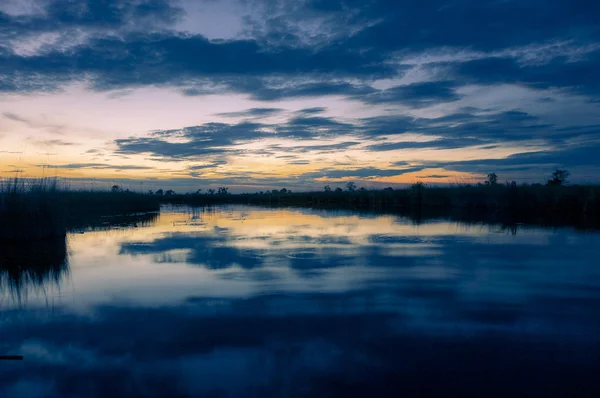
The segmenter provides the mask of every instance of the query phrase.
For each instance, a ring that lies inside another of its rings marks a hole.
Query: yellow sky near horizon
[[[445,170],[439,163],[481,159],[500,159],[517,153],[548,149],[542,142],[534,140],[515,143],[505,142],[496,146],[476,146],[447,149],[399,149],[380,152],[368,150],[368,146],[380,143],[424,142],[442,138],[399,130],[399,134],[383,135],[370,139],[352,134],[328,136],[325,130],[323,137],[308,140],[271,137],[232,143],[222,154],[181,159],[152,157],[149,153],[118,153],[115,140],[150,136],[153,131],[179,129],[211,122],[237,123],[242,120],[276,125],[294,117],[299,110],[315,106],[328,108],[320,117],[327,117],[344,123],[381,114],[390,114],[389,110],[357,103],[336,97],[321,98],[317,101],[306,99],[284,101],[268,105],[282,109],[278,114],[261,118],[230,118],[221,114],[266,106],[243,95],[215,95],[189,98],[169,89],[146,88],[121,92],[98,93],[87,90],[78,83],[61,92],[32,95],[10,95],[0,99],[0,177],[33,177],[52,176],[77,179],[114,179],[149,180],[190,179],[190,186],[202,185],[205,179],[210,186],[222,180],[224,185],[240,185],[243,179],[260,181],[262,185],[285,186],[309,173],[324,173],[309,184],[299,186],[316,187],[324,183],[341,183],[354,180],[361,186],[379,186],[383,184],[409,184],[418,181],[439,183],[470,182],[481,180],[482,174]],[[370,176],[353,175],[350,171],[343,178],[326,175],[328,171],[361,169],[398,170],[398,175]],[[318,146],[327,146],[357,141],[357,144],[341,150],[320,150]],[[214,167],[192,168],[217,162]],[[420,171],[411,171],[415,167],[422,167]],[[294,162],[290,163],[290,156],[295,156]]]

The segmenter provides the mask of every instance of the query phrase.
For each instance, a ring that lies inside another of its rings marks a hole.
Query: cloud
[[[93,89],[102,91],[149,85],[164,85],[181,86],[197,80],[210,79],[213,85],[227,85],[229,80],[230,91],[236,90],[250,92],[257,98],[272,99],[288,96],[321,95],[324,90],[348,92],[351,86],[345,82],[332,85],[310,84],[302,86],[273,88],[260,83],[263,76],[293,74],[348,76],[383,76],[396,72],[380,60],[369,58],[367,54],[351,53],[335,47],[325,48],[317,51],[295,48],[262,48],[257,42],[246,40],[215,42],[198,35],[156,33],[152,34],[133,33],[118,37],[107,36],[91,39],[85,43],[63,51],[53,51],[33,56],[23,56],[10,52],[0,52],[0,90],[27,92],[37,90],[52,90],[72,81],[89,81]],[[258,77],[258,80],[243,82],[239,78],[231,80],[230,76]]]
[[[447,139],[438,139],[422,142],[413,142],[409,141],[388,143],[384,142],[379,144],[370,145],[365,148],[368,150],[378,152],[390,151],[402,149],[423,149],[427,148],[436,149],[452,149],[461,148],[483,144],[489,142],[476,138],[460,138],[454,139],[451,138]]]
[[[267,148],[279,151],[283,152],[294,153],[308,153],[321,154],[338,152],[358,145],[361,143],[357,141],[346,141],[342,142],[333,144],[309,145],[303,145],[291,146],[283,147],[279,145],[272,145]]]
[[[433,174],[431,175],[419,176],[415,178],[422,179],[442,179],[446,178],[451,177],[451,175],[439,174]]]
[[[353,177],[360,178],[373,178],[382,177],[399,176],[403,174],[415,172],[423,170],[423,167],[413,167],[402,169],[381,169],[370,167],[352,170],[342,169],[327,169],[317,172],[304,173],[300,177],[307,178],[326,178],[337,179]]]
[[[18,115],[13,113],[8,112],[4,112],[2,115],[6,118],[10,120],[25,123],[29,123],[29,120]]]
[[[197,164],[189,166],[188,165],[188,170],[194,171],[201,170],[209,168],[213,168],[217,167],[221,165],[227,164],[227,160],[221,160],[217,161],[214,161],[209,163],[201,164]]]
[[[6,39],[12,39],[44,33],[81,30],[95,32],[110,33],[118,30],[141,29],[149,29],[156,25],[163,26],[171,25],[183,15],[184,11],[169,0],[138,0],[134,1],[120,0],[107,0],[103,1],[85,0],[78,1],[68,0],[32,0],[32,8],[37,10],[32,13],[21,15],[12,15],[0,10],[0,19],[3,23],[0,36]]]
[[[523,111],[511,110],[496,112],[473,110],[469,109],[450,114],[446,116],[431,118],[420,118],[401,116],[379,116],[365,119],[362,128],[363,133],[374,137],[382,135],[396,135],[408,132],[420,133],[426,135],[445,138],[440,143],[441,147],[455,147],[462,139],[468,145],[490,141],[501,141],[530,140],[534,138],[550,138],[559,133],[552,124],[541,122],[540,118]],[[427,147],[429,143],[413,143],[414,147]],[[411,143],[405,143],[409,148]]]
[[[124,170],[145,170],[152,169],[152,167],[145,166],[129,165],[119,165],[100,163],[72,163],[70,164],[56,165],[52,165],[42,164],[36,166],[39,167],[51,168],[60,169],[101,169]]]
[[[580,29],[577,38],[588,37],[596,40],[600,35],[594,16],[600,11],[600,6],[581,0],[572,1],[558,0],[542,8],[538,2],[500,2],[492,0],[484,0],[476,3],[468,2],[448,4],[445,0],[435,0],[422,4],[410,4],[400,3],[393,0],[377,0],[365,5],[358,0],[339,1],[345,6],[359,10],[357,18],[376,20],[380,21],[356,34],[347,41],[354,47],[374,47],[381,51],[400,50],[408,48],[442,46],[458,46],[484,50],[522,45],[557,37],[573,37],[573,27],[576,26]]]
[[[288,165],[302,165],[314,160],[304,154],[333,154],[347,150],[390,157],[393,151],[450,150],[473,148],[490,153],[520,146],[520,162],[591,166],[591,155],[573,143],[600,136],[597,117],[600,94],[600,29],[594,16],[600,12],[600,5],[582,1],[553,0],[549,3],[485,0],[474,3],[433,0],[421,4],[382,0],[363,1],[355,0],[244,0],[229,2],[222,10],[233,13],[242,26],[226,39],[210,39],[193,31],[182,31],[182,20],[193,20],[193,2],[162,0],[121,0],[91,1],[31,0],[23,13],[4,5],[0,9],[0,93],[27,94],[58,92],[73,84],[115,98],[115,93],[145,87],[182,93],[180,101],[191,101],[190,96],[237,94],[250,104],[239,110],[230,107],[215,115],[228,123],[207,122],[197,125],[167,126],[146,135],[122,136],[114,141],[117,155],[145,154],[154,161],[197,161],[184,170],[195,175],[223,164],[228,157],[277,156],[283,153],[302,154],[302,158],[290,158]],[[43,126],[27,113],[6,109],[4,120],[70,134],[66,126]],[[78,144],[61,136],[62,140],[34,139],[34,145],[64,147]],[[289,112],[278,103],[292,99],[305,108]],[[360,169],[355,157],[348,167],[372,175],[376,170]],[[441,161],[438,166],[457,169],[463,166]],[[526,158],[525,153],[540,149],[545,153]],[[330,140],[322,145],[306,143],[312,139]],[[512,157],[501,160],[515,170]],[[244,175],[222,176],[238,182]],[[325,159],[326,169],[333,169],[334,161]],[[562,148],[581,156],[560,154]],[[275,115],[278,123],[262,123]],[[353,116],[356,108],[366,117]],[[422,138],[406,139],[405,134]]]
[[[287,123],[277,124],[266,124],[246,121],[235,124],[217,123],[208,123],[176,130],[164,130],[156,131],[145,137],[134,137],[114,140],[117,147],[116,153],[127,154],[148,153],[154,156],[177,159],[186,158],[194,158],[205,155],[225,154],[239,152],[236,145],[255,141],[266,138],[282,138],[303,140],[317,137],[332,136],[347,130],[352,125],[324,117],[306,117],[301,116],[290,119]],[[324,147],[320,149],[326,150],[331,148]]]
[[[310,108],[305,108],[300,110],[295,113],[297,113],[304,116],[312,116],[318,114],[323,113],[327,111],[327,107],[312,107]]]
[[[462,96],[456,93],[457,83],[449,81],[438,81],[436,82],[429,82],[415,83],[402,86],[398,86],[376,92],[359,98],[359,99],[368,103],[376,104],[385,103],[396,103],[416,108],[425,107],[441,103],[455,101],[459,100]]]
[[[48,139],[44,140],[34,139],[30,141],[35,145],[40,147],[44,147],[63,146],[61,147],[78,145],[79,144],[59,139]]]
[[[520,65],[517,59],[504,57],[491,57],[457,64],[453,66],[458,81],[471,84],[492,84],[513,83],[527,85],[537,89],[560,88],[566,88],[573,92],[596,97],[600,94],[600,77],[596,72],[600,67],[600,49],[588,54],[581,59],[573,61],[566,57],[558,57],[547,63],[530,65]]]
[[[216,113],[217,116],[231,117],[262,117],[274,115],[280,113],[285,110],[281,108],[251,108],[243,111],[231,112]]]

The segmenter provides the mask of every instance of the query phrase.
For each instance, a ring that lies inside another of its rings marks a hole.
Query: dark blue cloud
[[[374,23],[351,37],[348,41],[353,48],[374,48],[385,51],[446,46],[468,47],[486,50],[522,45],[564,37],[584,40],[599,39],[600,31],[596,16],[600,14],[600,4],[586,0],[514,1],[500,1],[490,0],[472,1],[466,0],[450,3],[444,0],[431,0],[415,3],[390,0],[376,0],[366,3],[360,0],[335,0],[336,6],[329,6],[331,13],[343,8],[357,10],[354,21],[369,20]],[[322,2],[308,4],[318,7]]]
[[[415,142],[413,141],[389,143],[385,142],[367,146],[366,149],[377,152],[384,151],[389,151],[403,149],[421,149],[425,148],[440,149],[452,149],[484,144],[484,143],[489,142],[476,138],[449,138],[447,139],[439,139],[423,142]]]
[[[402,116],[380,116],[362,119],[361,133],[371,137],[402,134],[408,132],[420,133],[433,136],[440,136],[445,139],[439,142],[441,147],[456,147],[462,139],[466,145],[473,145],[477,143],[484,143],[491,140],[500,141],[529,140],[533,137],[544,138],[552,135],[554,126],[540,122],[539,118],[528,113],[516,110],[493,113],[487,112],[474,113],[466,110],[445,116],[436,118],[421,118]],[[408,148],[428,147],[430,143],[398,143],[399,147],[403,145]],[[388,145],[385,141],[374,145]]]
[[[475,48],[490,51],[557,40],[571,40],[573,46],[598,43],[600,30],[594,17],[600,6],[586,1],[553,0],[549,2],[499,2],[494,0],[466,1],[450,4],[441,0],[431,0],[419,5],[387,0],[376,0],[366,3],[356,0],[296,2],[288,14],[265,15],[265,26],[275,31],[243,40],[210,41],[203,37],[154,28],[158,24],[171,27],[185,12],[178,3],[162,0],[82,2],[49,0],[43,3],[44,13],[31,16],[16,16],[0,13],[0,36],[9,39],[20,38],[44,32],[66,32],[73,28],[92,35],[79,45],[66,49],[44,51],[34,56],[25,57],[14,53],[6,45],[0,52],[0,90],[7,92],[48,91],[75,80],[91,79],[94,88],[100,90],[147,85],[175,85],[188,95],[228,91],[246,92],[261,100],[330,95],[352,96],[369,103],[403,103],[414,108],[461,98],[454,89],[462,82],[518,82],[540,88],[565,87],[596,95],[599,87],[597,73],[600,50],[576,60],[558,57],[546,64],[522,65],[510,58],[489,58],[456,65],[457,80],[414,84],[378,91],[367,84],[375,78],[394,76],[409,68],[390,61],[397,58],[397,51],[416,51],[447,46]],[[313,48],[293,42],[268,40],[275,35],[296,35],[293,20],[308,20],[312,17],[326,17],[341,29],[350,23],[362,28],[350,35],[334,36]],[[286,7],[266,7],[268,12]]]
[[[558,57],[545,64],[522,65],[514,58],[493,57],[466,62],[455,65],[455,71],[457,75],[457,79],[466,83],[491,84],[511,83],[527,85],[537,89],[560,88],[567,88],[575,92],[585,94],[597,98],[600,94],[600,77],[597,72],[600,68],[600,49],[583,56],[583,58],[573,61],[566,57]]]
[[[417,108],[430,106],[435,104],[456,101],[462,97],[454,91],[457,86],[456,82],[446,81],[436,81],[434,82],[413,83],[408,85],[398,86],[372,93],[358,98],[366,102],[374,104],[385,103],[396,103]]]
[[[318,172],[305,173],[300,176],[303,178],[322,178],[326,177],[335,179],[351,177],[360,178],[373,178],[380,177],[399,176],[403,174],[415,172],[423,170],[425,167],[411,167],[403,169],[380,169],[371,167],[352,170],[340,169],[324,169]]]
[[[217,113],[219,114],[215,114],[219,116],[232,117],[261,117],[274,115],[285,111],[281,108],[251,108],[243,111],[231,112]]]
[[[307,108],[297,111],[298,114],[306,116],[310,116],[318,114],[323,113],[328,109],[324,107],[310,107],[312,108]]]
[[[295,48],[263,48],[259,43],[249,40],[214,42],[200,36],[158,33],[152,34],[133,33],[122,37],[111,37],[95,38],[70,49],[29,56],[18,55],[11,52],[0,53],[0,89],[7,91],[25,91],[51,89],[72,80],[91,78],[94,90],[105,90],[148,85],[171,85],[180,86],[199,79],[212,79],[212,84],[221,83],[229,85],[232,91],[250,92],[258,99],[273,99],[289,96],[312,96],[353,92],[357,94],[366,89],[342,82],[322,85],[318,83],[276,88],[266,86],[262,77],[269,75],[291,74],[328,75],[338,78],[358,76],[369,77],[389,75],[395,71],[381,61],[364,54],[359,54],[332,47],[317,51]],[[199,89],[191,87],[186,93],[193,94]],[[229,76],[244,76],[243,79],[233,79]]]
[[[563,146],[553,150],[520,153],[499,159],[485,159],[454,162],[448,162],[440,165],[449,170],[470,171],[480,172],[484,170],[515,170],[515,167],[521,167],[525,170],[538,168],[547,171],[559,167],[598,166],[598,153],[600,153],[600,141],[583,146],[565,147]]]
[[[13,16],[0,11],[0,37],[11,39],[47,32],[62,32],[73,29],[77,29],[97,31],[113,31],[127,26],[139,29],[150,29],[155,28],[157,24],[168,26],[179,20],[184,14],[184,10],[177,5],[175,1],[167,0],[138,0],[134,1],[124,0],[48,0],[46,1],[34,1],[35,5],[42,10],[32,15],[21,15]]]
[[[283,138],[305,140],[311,139],[316,137],[329,136],[348,132],[352,125],[339,122],[334,119],[325,117],[313,117],[297,116],[286,123],[271,125],[246,121],[235,124],[217,123],[211,123],[174,130],[159,130],[146,137],[133,137],[114,140],[117,147],[116,152],[122,154],[148,153],[155,156],[175,159],[192,158],[204,155],[234,153],[235,149],[231,147],[237,143],[243,143],[265,138]],[[303,151],[311,149],[331,150],[358,144],[358,142],[348,142],[340,144],[306,147]],[[183,142],[172,142],[170,138],[179,138]]]
[[[311,153],[318,154],[335,153],[355,146],[360,144],[360,142],[354,141],[347,141],[334,144],[308,145],[285,147],[278,145],[272,145],[267,148],[283,152],[294,153]]]

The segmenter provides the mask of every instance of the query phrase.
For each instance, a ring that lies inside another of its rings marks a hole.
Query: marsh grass
[[[13,178],[0,181],[0,242],[13,241],[35,240],[64,237],[69,230],[110,223],[110,217],[122,216],[135,213],[156,212],[160,210],[160,204],[155,197],[131,192],[85,191],[71,190],[55,178],[27,179]]]
[[[26,179],[14,178],[0,182],[0,241],[10,240],[39,239],[66,236],[66,226],[64,214],[64,207],[59,197],[59,188],[57,180],[48,178],[36,179]]]

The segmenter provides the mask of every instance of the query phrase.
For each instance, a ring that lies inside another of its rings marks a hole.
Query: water
[[[600,287],[599,234],[572,230],[461,224],[442,221],[417,225],[407,218],[294,209],[278,210],[243,207],[221,207],[209,212],[184,208],[165,208],[154,224],[72,234],[54,247],[1,248],[3,264],[24,263],[19,272],[0,271],[0,354],[24,355],[24,361],[0,361],[0,396],[57,397],[163,396],[176,397],[261,397],[436,396],[485,397],[530,396],[585,397],[600,396]]]

